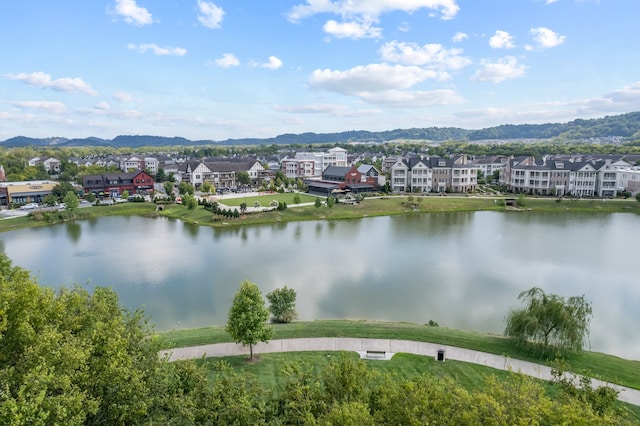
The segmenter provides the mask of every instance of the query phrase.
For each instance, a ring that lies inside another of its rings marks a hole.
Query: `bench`
[[[364,350],[362,351],[356,351],[360,356],[361,359],[376,360],[390,360],[395,353],[389,352],[382,350]]]

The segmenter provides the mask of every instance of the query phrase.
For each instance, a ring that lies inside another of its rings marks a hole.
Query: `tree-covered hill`
[[[257,138],[229,139],[220,141],[208,140],[191,140],[181,137],[166,137],[147,135],[126,135],[118,136],[111,140],[92,137],[81,139],[68,139],[61,137],[41,138],[41,139],[19,136],[0,142],[0,146],[9,147],[42,146],[99,146],[122,147],[161,146],[230,145],[273,145],[320,144],[358,142],[381,143],[402,140],[414,140],[439,142],[448,141],[516,140],[531,139],[557,139],[561,141],[583,141],[595,138],[606,138],[611,137],[624,138],[632,141],[640,139],[640,111],[594,119],[578,119],[565,123],[527,124],[514,125],[509,124],[474,130],[452,127],[435,127],[402,129],[374,132],[363,130],[356,130],[332,133],[320,133],[284,134],[271,138]]]

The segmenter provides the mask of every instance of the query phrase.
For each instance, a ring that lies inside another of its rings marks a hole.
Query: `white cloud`
[[[561,44],[565,41],[566,37],[565,36],[561,36],[549,29],[544,27],[540,27],[536,28],[531,28],[530,33],[540,48],[550,48],[555,47]]]
[[[274,105],[273,108],[275,111],[300,114],[336,114],[337,112],[346,110],[348,108],[344,105],[336,104],[308,104],[310,105],[290,106]]]
[[[148,12],[146,8],[140,7],[137,5],[135,0],[116,0],[115,7],[111,12],[112,14],[120,16],[128,23],[136,25],[145,25],[153,23],[152,15]]]
[[[225,68],[236,66],[238,66],[240,63],[237,57],[234,55],[230,53],[224,53],[222,57],[215,60],[214,61],[215,65]]]
[[[514,46],[512,37],[507,31],[497,30],[494,35],[490,38],[489,43],[490,47],[496,49],[505,48],[507,49],[516,47]]]
[[[639,81],[628,86],[608,92],[601,96],[581,101],[579,113],[590,114],[596,114],[635,111],[640,110],[640,81]]]
[[[106,102],[102,101],[104,102],[100,102],[94,106],[94,109],[101,111],[107,112],[111,110],[111,106]]]
[[[198,0],[198,9],[200,14],[198,16],[198,21],[203,25],[208,28],[216,29],[220,27],[223,17],[225,13],[223,9],[219,7],[212,2],[207,2],[202,0]]]
[[[515,57],[511,56],[508,56],[496,62],[483,62],[483,67],[479,70],[476,73],[471,79],[475,81],[487,81],[495,83],[499,83],[505,80],[523,77],[525,74],[526,67],[524,65],[520,65]]]
[[[356,22],[358,21],[344,22],[340,23],[334,20],[328,20],[323,27],[323,29],[326,33],[338,38],[349,38],[353,39],[370,38],[380,38],[382,35],[382,28],[372,26],[373,22]]]
[[[375,19],[384,13],[398,11],[402,11],[408,13],[412,13],[423,8],[440,11],[443,20],[453,19],[460,9],[455,0],[378,0],[374,1],[368,0],[308,0],[303,4],[299,4],[294,6],[287,15],[289,20],[293,22],[298,22],[308,17],[321,13],[328,13],[338,15],[344,17],[363,17]]]
[[[452,40],[454,42],[460,42],[468,38],[468,36],[466,33],[460,32],[456,32]]]
[[[133,100],[133,96],[127,93],[121,92],[116,92],[115,94],[114,92],[113,98],[121,102],[130,102]]]
[[[461,56],[462,49],[447,49],[439,44],[427,44],[420,46],[414,43],[407,43],[395,41],[391,41],[383,45],[380,50],[381,55],[384,60],[394,62],[410,65],[429,65],[444,69],[459,69],[471,64],[471,60],[467,57]]]
[[[14,74],[7,74],[5,77],[11,80],[21,81],[26,84],[38,87],[47,88],[57,91],[71,93],[83,93],[92,96],[98,95],[96,91],[92,89],[91,85],[85,82],[80,78],[63,78],[52,80],[50,75],[43,72],[36,72],[29,74],[24,73]]]
[[[411,27],[411,26],[408,22],[404,21],[398,25],[397,29],[402,32],[406,32],[410,31]]]
[[[363,96],[368,93],[410,88],[423,80],[440,78],[440,73],[415,66],[389,65],[385,63],[381,64],[372,64],[364,66],[358,66],[345,71],[336,71],[328,69],[313,71],[309,79],[310,85],[315,88],[350,95]]]
[[[172,55],[173,56],[182,56],[186,54],[187,50],[183,48],[177,47],[161,47],[155,44],[138,44],[138,45],[130,43],[127,46],[128,49],[136,51],[140,53],[145,53],[148,51],[152,51],[155,55],[162,56]]]
[[[65,106],[62,102],[48,101],[18,101],[11,103],[15,106],[22,109],[26,109],[42,111],[49,113],[56,114],[63,114],[67,111]]]
[[[283,64],[282,60],[274,56],[270,56],[268,62],[260,65],[261,67],[273,70],[280,68]]]
[[[367,93],[360,97],[365,101],[374,104],[396,107],[405,107],[407,108],[449,105],[464,103],[466,101],[459,94],[452,90],[444,89],[445,90],[421,91],[413,91],[391,90],[378,93]]]
[[[546,0],[545,4],[551,4],[556,2],[559,0]]]
[[[275,111],[293,114],[323,114],[338,117],[366,117],[376,115],[381,113],[381,110],[377,109],[353,109],[341,104],[310,104],[306,105],[286,106],[278,105],[274,105],[273,108]],[[302,124],[302,120],[298,119],[293,123],[298,124]]]

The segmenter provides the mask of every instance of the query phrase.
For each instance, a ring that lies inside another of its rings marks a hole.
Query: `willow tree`
[[[526,306],[522,309],[512,310],[507,314],[505,335],[515,339],[519,344],[524,346],[532,342],[541,345],[544,353],[552,349],[563,351],[581,351],[588,343],[589,328],[592,315],[591,304],[585,300],[584,296],[566,298],[555,294],[547,294],[540,288],[535,287],[521,293],[518,297]]]
[[[248,280],[244,280],[236,293],[228,315],[228,321],[225,328],[234,341],[250,348],[250,359],[253,360],[253,345],[262,342],[268,342],[273,335],[273,328],[267,325],[267,321],[269,316],[269,311],[266,307],[262,294],[257,285]]]

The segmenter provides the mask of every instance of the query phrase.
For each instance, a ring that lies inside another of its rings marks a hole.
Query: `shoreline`
[[[358,204],[346,204],[338,203],[330,208],[326,206],[316,207],[310,203],[292,204],[294,193],[273,195],[292,199],[287,202],[288,209],[246,213],[237,218],[229,218],[217,216],[199,205],[191,211],[181,204],[125,203],[108,206],[93,206],[81,208],[72,212],[38,210],[27,215],[3,217],[0,221],[0,232],[32,227],[51,225],[109,215],[137,215],[147,217],[164,217],[181,220],[191,224],[221,228],[315,220],[335,220],[358,219],[377,216],[389,216],[407,214],[490,211],[504,212],[510,214],[545,213],[631,213],[640,214],[640,203],[634,199],[581,199],[525,198],[524,204],[516,210],[503,205],[504,196],[440,196],[394,195],[366,198]],[[230,205],[231,210],[238,207]]]

